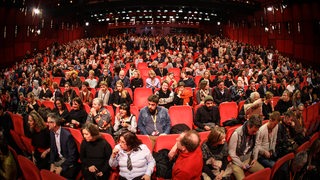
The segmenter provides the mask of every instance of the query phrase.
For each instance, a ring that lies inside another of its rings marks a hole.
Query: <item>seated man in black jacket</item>
[[[194,124],[198,127],[198,130],[203,131],[208,131],[213,127],[216,125],[220,126],[220,118],[219,111],[218,107],[214,105],[213,97],[209,95],[205,97],[204,101],[204,105],[198,108],[196,112],[196,116],[194,120]]]

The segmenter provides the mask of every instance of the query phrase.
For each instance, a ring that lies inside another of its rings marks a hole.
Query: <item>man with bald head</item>
[[[172,172],[172,179],[175,180],[185,179],[186,180],[190,179],[195,180],[200,180],[201,178],[203,163],[202,156],[202,152],[200,146],[200,138],[197,132],[193,130],[189,130],[180,134],[180,135],[176,140],[177,142],[168,154],[169,158],[173,158],[176,155],[178,155],[177,159],[173,167]]]

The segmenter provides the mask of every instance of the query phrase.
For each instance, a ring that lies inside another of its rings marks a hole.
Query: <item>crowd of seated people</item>
[[[130,158],[139,159],[136,155],[147,151],[140,141],[128,142],[128,136],[135,138],[136,134],[149,135],[154,147],[157,137],[170,133],[171,124],[169,110],[173,106],[189,106],[194,110],[193,129],[210,133],[204,147],[206,155],[203,159],[203,173],[198,176],[220,179],[232,173],[223,171],[231,170],[237,179],[242,179],[246,172],[255,172],[265,167],[272,167],[278,158],[294,150],[308,140],[313,133],[319,129],[319,121],[312,126],[312,130],[306,128],[302,111],[309,106],[318,102],[320,93],[320,73],[313,68],[291,60],[275,51],[238,42],[208,34],[195,35],[140,36],[132,34],[78,40],[64,44],[54,44],[42,52],[38,52],[11,66],[0,70],[0,101],[2,112],[8,111],[22,115],[32,140],[40,142],[36,135],[43,131],[43,123],[47,124],[52,133],[46,135],[48,139],[55,140],[63,127],[79,129],[83,126],[82,132],[85,139],[80,148],[89,152],[76,152],[72,148],[72,159],[68,160],[60,151],[51,141],[51,147],[32,143],[38,150],[32,160],[41,168],[47,168],[66,177],[74,177],[80,166],[69,167],[71,163],[80,156],[81,161],[95,157],[90,153],[96,142],[105,154],[96,154],[100,157],[110,158],[109,164],[90,165],[86,160],[82,165],[83,175],[89,178],[103,178],[109,175],[111,167],[119,165],[121,178],[127,178],[131,167],[125,167],[122,163]],[[237,117],[230,119],[229,124],[239,126],[232,135],[229,142],[225,142],[226,133],[216,126],[221,126],[219,108],[224,102],[244,103]],[[189,132],[177,139],[178,151],[200,155],[197,133]],[[138,118],[131,112],[130,108],[134,101],[134,93],[137,88],[152,88],[152,95],[145,97],[145,107],[140,107]],[[120,143],[113,151],[101,138],[97,132],[112,134]],[[54,107],[49,119],[39,117],[35,112],[43,108],[43,102],[51,101]],[[137,177],[150,178],[154,160],[144,153],[147,158],[148,167],[144,168],[145,173],[135,173]],[[185,137],[190,137],[194,147],[187,147],[184,141]],[[51,155],[48,164],[41,164],[52,152],[53,146],[55,155]],[[70,141],[69,134],[64,131],[60,132],[66,135],[65,141]],[[225,160],[228,154],[231,158],[230,167]],[[269,121],[263,126],[262,119]],[[289,150],[281,145],[291,146]],[[275,97],[280,100],[273,102]],[[212,167],[217,171],[212,173]],[[212,161],[217,157],[219,161]],[[180,173],[177,177],[182,177]]]

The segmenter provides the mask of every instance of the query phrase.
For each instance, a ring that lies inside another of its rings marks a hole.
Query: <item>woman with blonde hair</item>
[[[205,71],[202,77],[199,82],[202,82],[200,81],[204,80],[208,81],[208,85],[211,87],[213,87],[213,83],[210,78],[211,78],[211,75],[210,70],[205,70]]]
[[[34,147],[34,151],[32,153],[32,159],[39,169],[49,169],[49,161],[50,155],[48,154],[50,151],[50,133],[43,119],[40,115],[40,114],[34,110],[29,113],[28,120],[28,124],[30,129],[32,146]]]
[[[149,76],[146,80],[146,88],[152,88],[150,89],[155,90],[156,88],[160,88],[161,87],[160,82],[160,81],[156,76],[156,72],[155,74],[154,70],[150,70],[148,74]]]
[[[133,75],[130,81],[131,81],[130,83],[130,87],[132,90],[133,93],[135,89],[139,87],[143,87],[143,81],[141,77],[140,71],[138,70],[134,70]]]
[[[123,103],[125,103],[129,105],[132,103],[132,100],[128,91],[124,89],[124,85],[122,81],[123,80],[118,80],[115,85],[115,89],[110,98],[110,103],[113,107],[115,111],[117,109],[115,108],[121,107],[119,106]]]

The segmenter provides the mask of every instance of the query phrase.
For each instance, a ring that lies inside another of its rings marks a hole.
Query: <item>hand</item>
[[[246,170],[250,168],[250,165],[248,164],[243,164],[242,167],[243,170]]]
[[[112,152],[112,158],[115,158],[119,152],[119,149],[118,148],[114,148]]]
[[[96,114],[96,109],[95,108],[91,108],[90,112],[94,117]]]
[[[78,125],[78,121],[77,121],[73,119],[72,118],[71,123],[74,124]]]
[[[254,166],[256,164],[257,160],[252,160],[251,165],[250,163],[250,168]]]
[[[150,180],[150,176],[145,174],[141,179],[146,180]]]
[[[122,127],[128,127],[128,124],[125,122],[123,122],[121,123]]]
[[[93,165],[89,167],[88,170],[93,173],[97,171],[98,169]]]
[[[55,173],[60,175],[61,171],[62,171],[62,167],[56,167],[55,169]]]
[[[103,174],[102,172],[99,172],[95,174],[100,177],[104,175]]]
[[[33,154],[32,156],[32,160],[35,165],[37,162]]]
[[[221,173],[215,177],[215,180],[222,180],[222,174]]]
[[[211,129],[209,126],[204,126],[204,129],[208,131]]]
[[[50,166],[50,171],[53,172],[54,172],[56,167],[54,166],[56,165],[52,164]]]
[[[41,155],[41,157],[43,160],[46,156],[48,152],[46,151],[48,150],[44,151]]]
[[[271,154],[269,151],[266,151],[265,150],[264,155],[266,158],[270,158]]]

